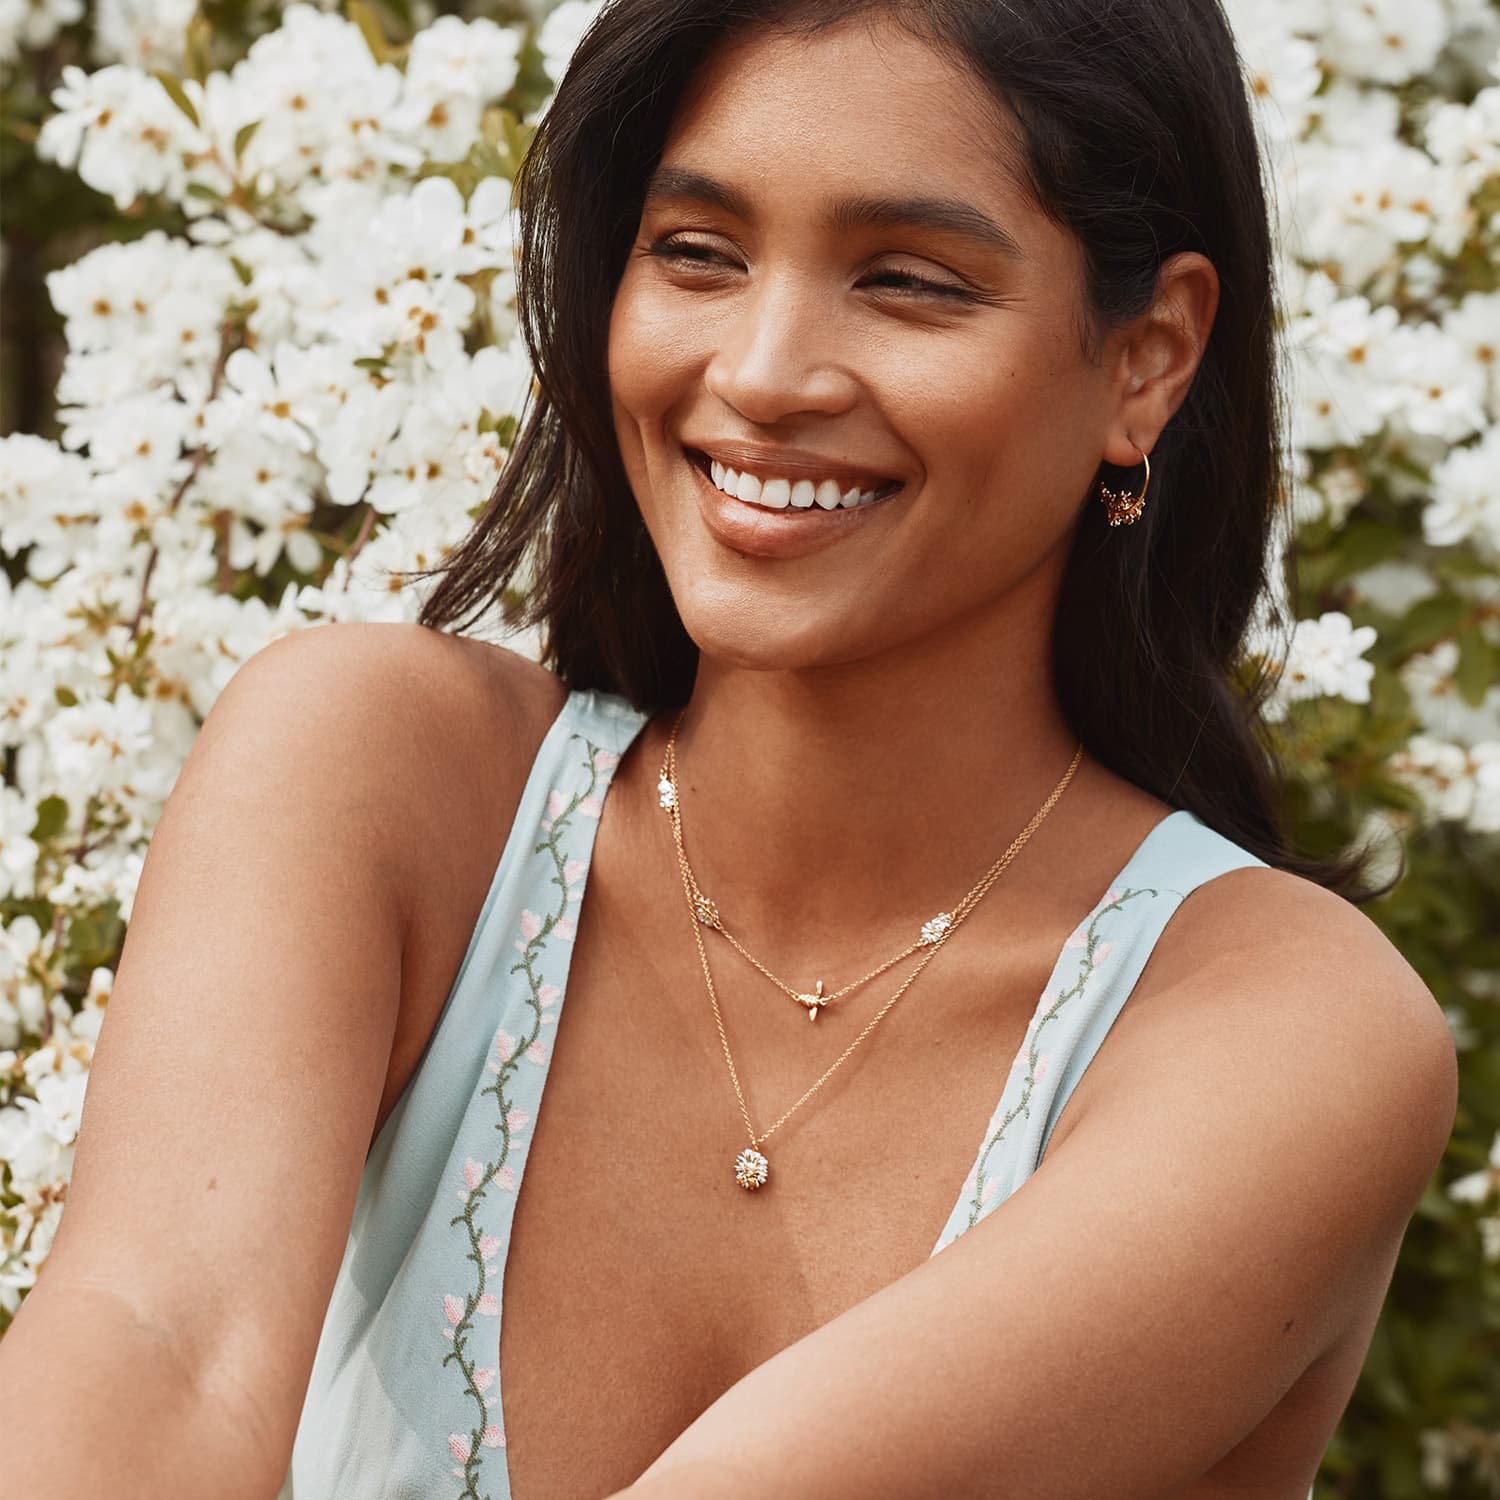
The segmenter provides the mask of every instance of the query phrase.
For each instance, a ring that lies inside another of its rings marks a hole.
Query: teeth
[[[827,479],[817,484],[805,479],[794,481],[778,478],[763,481],[753,474],[737,471],[715,460],[710,460],[709,469],[714,485],[722,491],[746,502],[773,509],[797,508],[806,509],[815,505],[823,509],[850,508],[871,502],[877,493],[875,489],[861,491],[855,486],[841,492],[836,480]]]

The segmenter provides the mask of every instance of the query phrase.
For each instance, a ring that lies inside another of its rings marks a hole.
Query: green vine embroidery
[[[467,1352],[474,1314],[499,1315],[497,1296],[487,1290],[490,1271],[486,1260],[500,1248],[493,1237],[482,1234],[476,1212],[487,1196],[492,1182],[512,1183],[513,1169],[508,1165],[512,1142],[512,1099],[506,1091],[523,1057],[537,1044],[542,1024],[544,980],[537,967],[550,937],[567,914],[570,900],[569,861],[563,843],[576,813],[586,802],[597,817],[602,767],[612,767],[617,757],[576,733],[570,739],[583,741],[588,753],[586,785],[565,802],[557,790],[549,798],[550,823],[543,821],[544,837],[532,847],[531,856],[546,855],[553,866],[549,881],[558,891],[555,907],[540,918],[524,912],[520,956],[508,972],[524,974],[528,992],[526,998],[531,1014],[529,1035],[512,1041],[508,1056],[503,1054],[493,1082],[480,1093],[494,1096],[498,1118],[495,1127],[501,1136],[497,1160],[486,1164],[465,1163],[464,1209],[450,1221],[450,1229],[463,1224],[470,1240],[466,1258],[475,1265],[475,1288],[461,1301],[451,1296],[444,1299],[453,1338],[453,1350],[443,1357],[443,1366],[455,1361],[465,1380],[465,1394],[476,1406],[478,1424],[468,1435],[454,1434],[447,1439],[451,1454],[463,1467],[453,1472],[464,1479],[461,1500],[482,1500],[478,1490],[482,1447],[504,1447],[503,1425],[491,1421],[486,1392],[498,1379],[498,1370],[483,1368]],[[502,1031],[496,1041],[509,1040]]]
[[[1072,987],[1061,990],[1050,1007],[1036,1018],[1027,1051],[1026,1072],[1020,1096],[1013,1108],[1007,1112],[982,1148],[976,1166],[966,1228],[972,1228],[983,1215],[985,1208],[986,1167],[991,1153],[1001,1142],[1008,1128],[1018,1115],[1030,1116],[1030,1103],[1036,1080],[1036,1070],[1040,1054],[1039,1045],[1043,1028],[1055,1018],[1066,1003],[1082,994],[1095,970],[1095,955],[1100,939],[1100,924],[1107,915],[1123,908],[1126,902],[1139,895],[1157,896],[1159,891],[1149,888],[1132,888],[1119,893],[1113,901],[1099,908],[1089,921],[1084,951],[1079,960],[1078,976]]]

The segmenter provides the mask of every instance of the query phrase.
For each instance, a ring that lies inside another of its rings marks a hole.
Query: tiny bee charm
[[[808,1017],[810,1021],[815,1021],[821,1008],[828,1003],[829,998],[824,995],[824,983],[820,980],[816,982],[815,993],[801,993],[795,998],[807,1008]]]

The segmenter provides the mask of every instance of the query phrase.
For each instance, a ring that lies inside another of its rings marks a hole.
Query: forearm
[[[166,1332],[137,1317],[123,1300],[109,1294],[83,1292],[44,1298],[36,1290],[24,1304],[0,1345],[0,1500],[45,1496],[50,1500],[203,1500],[272,1500],[283,1476],[266,1444],[206,1396]]]

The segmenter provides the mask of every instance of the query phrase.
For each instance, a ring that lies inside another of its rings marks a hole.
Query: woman
[[[1359,909],[1359,860],[1318,866],[1287,848],[1238,653],[1264,575],[1278,469],[1268,238],[1251,122],[1224,17],[1205,0],[779,4],[772,0],[611,0],[577,53],[524,169],[523,317],[541,386],[498,492],[414,628],[346,626],[279,642],[236,676],[205,729],[152,847],[95,1070],[65,1230],[8,1342],[112,1376],[135,1361],[113,1433],[112,1493],[166,1493],[138,1432],[183,1493],[267,1495],[291,1459],[293,1496],[742,1497],[1302,1497],[1354,1384],[1408,1219],[1453,1124],[1456,1059],[1433,997]],[[555,673],[453,630],[523,577]]]

